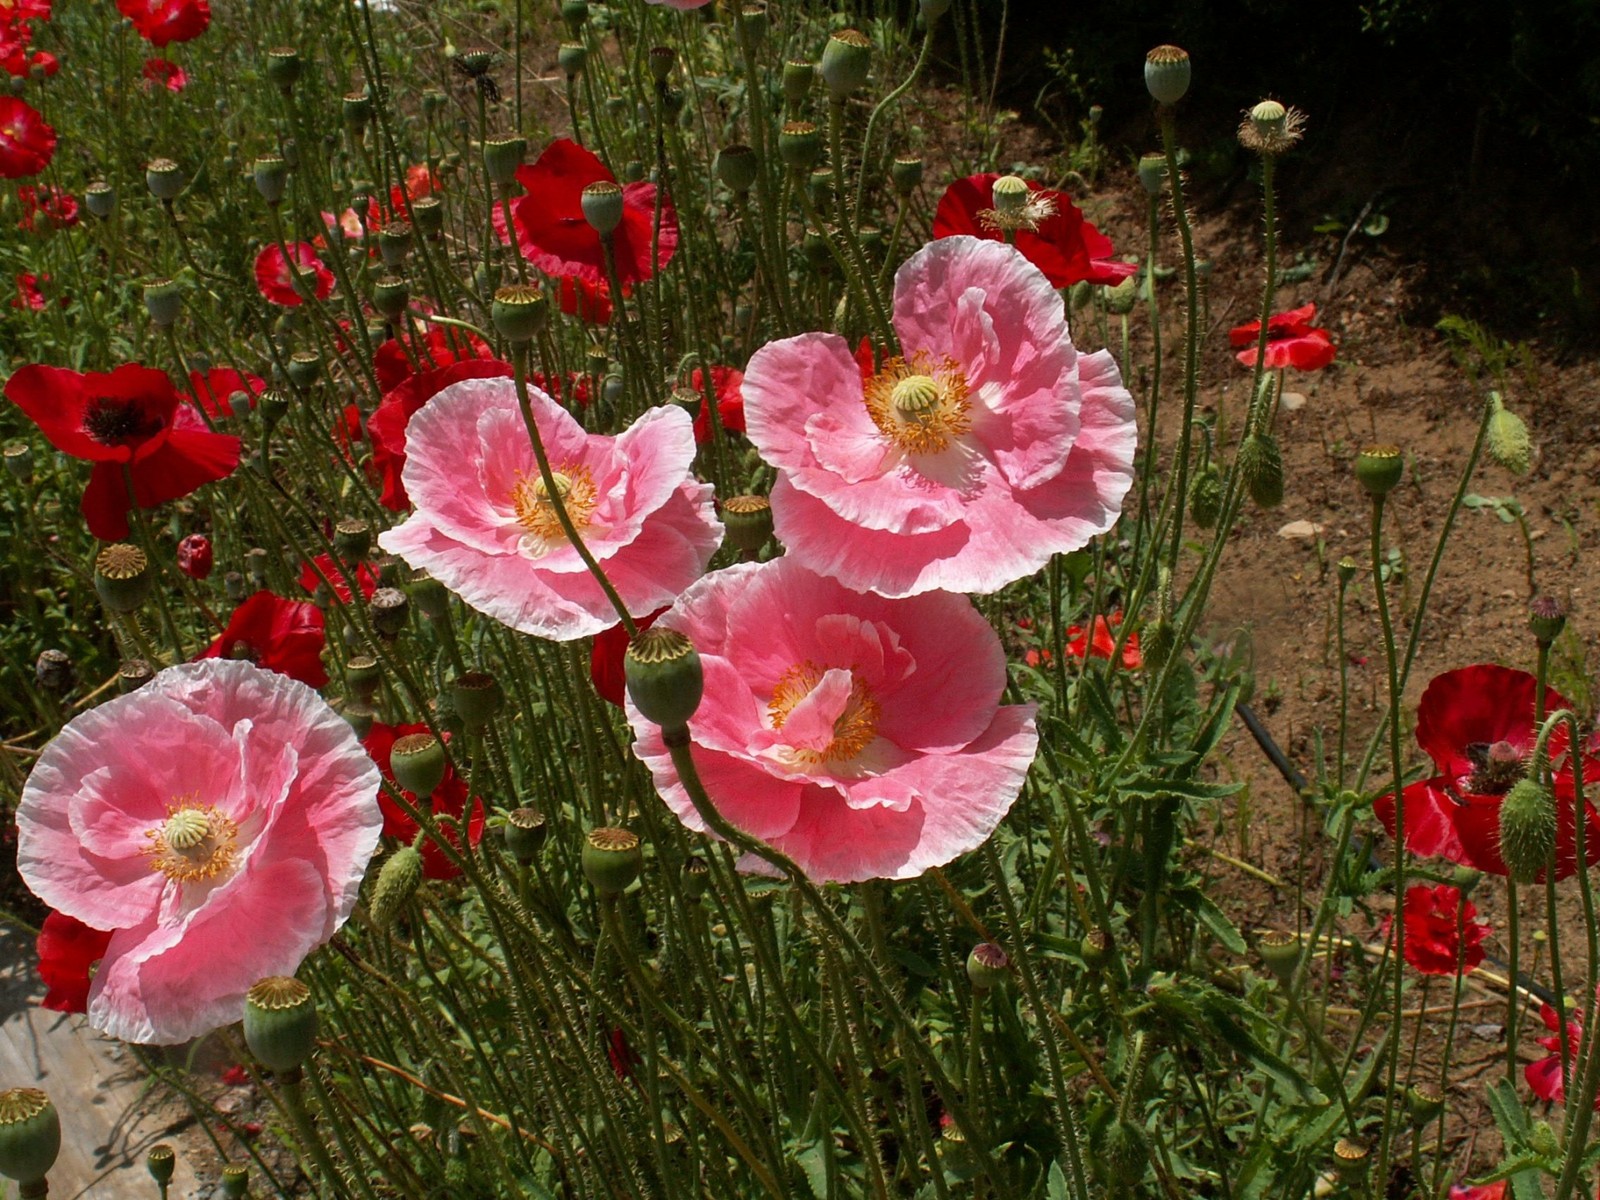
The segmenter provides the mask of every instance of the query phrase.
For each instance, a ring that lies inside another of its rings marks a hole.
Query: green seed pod
[[[1356,1182],[1362,1179],[1369,1169],[1371,1156],[1370,1148],[1364,1143],[1353,1138],[1341,1137],[1335,1144],[1333,1151],[1334,1166],[1339,1176],[1348,1182]]]
[[[503,187],[515,183],[517,169],[523,164],[527,150],[527,139],[520,136],[485,140],[483,144],[483,159],[487,175],[493,184]]]
[[[1404,468],[1404,459],[1400,449],[1392,445],[1379,445],[1363,448],[1358,455],[1355,464],[1355,473],[1358,481],[1370,497],[1379,498],[1389,493],[1402,479]]]
[[[558,66],[569,81],[575,80],[582,75],[586,67],[588,49],[583,44],[570,42],[561,44],[558,50]]]
[[[1419,1129],[1427,1125],[1443,1112],[1445,1105],[1445,1095],[1433,1084],[1414,1084],[1407,1089],[1406,1096],[1407,1107],[1414,1126]]]
[[[421,854],[414,847],[405,846],[395,852],[383,864],[373,891],[369,909],[373,923],[380,928],[388,928],[415,895],[424,877],[424,866]]]
[[[1209,530],[1215,526],[1221,511],[1223,496],[1223,484],[1220,472],[1214,464],[1209,464],[1195,475],[1190,494],[1190,510],[1193,521],[1200,529]]]
[[[664,84],[670,76],[677,57],[675,50],[669,46],[659,45],[651,48],[647,53],[647,68],[653,80],[658,84]]]
[[[155,671],[146,660],[138,658],[127,659],[119,665],[117,680],[119,691],[123,695],[133,691],[147,683],[154,677]]]
[[[1548,647],[1558,638],[1566,625],[1566,614],[1563,604],[1553,596],[1544,595],[1534,598],[1529,607],[1529,628],[1541,646]]]
[[[246,1042],[252,1054],[267,1068],[280,1075],[297,1071],[314,1048],[318,1024],[316,1010],[309,987],[294,977],[276,976],[264,978],[252,985],[246,996],[243,1025]]]
[[[426,237],[433,238],[442,231],[445,213],[442,201],[437,196],[428,196],[412,201],[411,209],[415,227]]]
[[[922,158],[915,156],[897,156],[891,163],[890,171],[891,181],[898,195],[903,198],[910,195],[921,183],[924,172],[924,163]]]
[[[94,565],[94,585],[104,607],[112,613],[125,614],[136,611],[149,596],[153,582],[147,557],[141,548],[127,543],[117,543],[105,547],[97,554]]]
[[[1493,401],[1493,411],[1489,421],[1486,440],[1490,455],[1496,463],[1516,475],[1524,475],[1530,470],[1532,457],[1532,444],[1526,424],[1517,414],[1505,408],[1497,394]]]
[[[1340,584],[1347,586],[1354,577],[1358,569],[1358,565],[1353,558],[1346,556],[1341,558],[1337,564],[1337,573]]]
[[[807,183],[812,204],[825,211],[831,203],[835,184],[835,172],[829,167],[821,167],[812,171]]]
[[[640,838],[630,830],[613,827],[599,827],[589,831],[581,855],[581,864],[585,877],[602,897],[620,895],[641,873],[643,858]]]
[[[391,276],[377,279],[373,285],[373,308],[391,322],[398,320],[405,311],[409,301],[409,288],[402,278]]]
[[[347,723],[359,739],[367,738],[376,720],[377,713],[365,703],[347,704],[343,710],[343,715]]]
[[[820,70],[832,101],[842,102],[866,85],[871,66],[871,41],[857,29],[843,29],[832,34],[824,47]]]
[[[759,160],[753,148],[743,144],[734,144],[723,147],[717,154],[715,164],[717,176],[730,190],[739,195],[746,194],[756,181],[759,167]]]
[[[115,207],[115,191],[106,181],[97,181],[90,184],[85,193],[85,204],[92,215],[101,220],[109,218]]]
[[[368,602],[369,613],[374,629],[384,637],[397,637],[406,627],[410,604],[406,593],[394,588],[378,588]]]
[[[373,115],[373,106],[370,94],[366,91],[347,93],[342,99],[342,118],[347,128],[358,135],[371,122]]]
[[[56,1108],[44,1092],[33,1088],[15,1088],[0,1093],[0,1173],[26,1186],[42,1182],[54,1164],[59,1153],[61,1140],[60,1121]]]
[[[609,180],[601,180],[584,186],[580,196],[580,202],[584,217],[593,230],[603,238],[612,234],[622,220],[624,209],[624,198],[621,186]]]
[[[176,162],[167,158],[156,158],[147,164],[145,177],[148,190],[155,199],[165,202],[173,201],[182,193],[185,183],[184,174]]]
[[[238,1200],[248,1196],[249,1170],[246,1165],[234,1163],[224,1166],[221,1175],[221,1193],[225,1200]]]
[[[639,632],[624,654],[624,670],[628,695],[645,718],[668,730],[685,727],[700,703],[704,684],[701,660],[690,639],[681,632],[658,626]]]
[[[301,78],[303,71],[303,64],[297,50],[292,47],[275,47],[267,51],[265,73],[268,81],[285,91],[290,90]]]
[[[466,731],[474,733],[481,731],[501,708],[505,694],[494,675],[482,671],[469,671],[456,677],[450,686],[454,707]]]
[[[257,191],[269,206],[278,206],[286,192],[288,173],[288,165],[282,157],[277,155],[257,157],[252,168],[252,175]]]
[[[407,221],[395,220],[385,225],[379,233],[379,246],[381,259],[386,267],[395,268],[402,266],[411,252],[414,240],[413,229]]]
[[[984,942],[973,947],[966,961],[966,975],[975,990],[985,992],[1009,982],[1010,976],[1010,960],[1005,950],[996,943]]]
[[[683,869],[683,885],[686,897],[693,902],[702,898],[708,885],[710,868],[706,860],[698,856],[693,856],[685,861]]]
[[[421,612],[431,620],[439,620],[448,613],[449,593],[442,583],[426,573],[419,571],[413,575],[407,590]]]
[[[1148,90],[1157,103],[1165,106],[1177,103],[1186,93],[1190,85],[1191,75],[1191,63],[1188,53],[1177,46],[1166,44],[1157,47],[1148,52],[1144,68],[1145,81]]]
[[[779,138],[779,151],[782,162],[794,172],[806,175],[814,168],[822,153],[822,139],[820,131],[813,123],[804,121],[790,121],[783,126]]]
[[[560,8],[562,18],[566,23],[569,29],[575,34],[582,28],[589,18],[589,5],[587,0],[562,0]]]
[[[347,683],[352,693],[365,702],[370,702],[375,695],[382,678],[382,672],[377,660],[371,656],[361,655],[350,658],[346,663],[345,674]]]
[[[1284,491],[1284,478],[1280,451],[1274,438],[1268,434],[1251,434],[1244,439],[1238,453],[1238,467],[1252,500],[1260,507],[1269,509],[1277,507],[1282,503]]]
[[[535,859],[547,838],[548,826],[545,817],[536,807],[524,806],[507,813],[504,834],[507,849],[520,864],[527,865]]]
[[[1504,796],[1499,812],[1500,853],[1511,878],[1522,883],[1533,883],[1550,863],[1557,844],[1557,821],[1553,797],[1547,789],[1533,779],[1525,778],[1516,782]]]
[[[751,495],[743,495],[730,498],[722,504],[722,515],[729,542],[743,554],[753,557],[767,542],[773,533],[773,520],[770,501],[766,497]]]
[[[34,456],[31,444],[20,439],[6,442],[0,454],[3,459],[6,471],[20,483],[27,484],[33,480]]]
[[[165,279],[146,284],[143,288],[143,302],[152,324],[161,329],[170,328],[176,321],[181,312],[183,290],[181,284],[173,280]]]
[[[1080,941],[1080,953],[1086,965],[1093,969],[1101,969],[1110,963],[1114,946],[1109,932],[1096,928],[1088,931]]]
[[[313,386],[321,376],[322,360],[316,351],[298,351],[291,356],[286,372],[291,384],[298,389],[306,390]]]
[[[498,289],[494,294],[491,309],[491,318],[496,331],[514,345],[527,344],[548,324],[548,303],[542,289],[530,284],[514,284]]]
[[[1160,198],[1166,190],[1167,172],[1167,160],[1163,154],[1146,154],[1139,159],[1137,170],[1139,180],[1147,195],[1153,198]]]
[[[1289,987],[1300,958],[1301,948],[1300,938],[1292,932],[1274,929],[1263,932],[1257,939],[1257,950],[1264,964],[1284,987]]]
[[[346,518],[337,522],[334,528],[333,545],[340,558],[347,563],[356,562],[365,558],[372,548],[372,532],[368,521],[356,518]]]
[[[146,1162],[147,1171],[160,1187],[164,1187],[170,1183],[175,1173],[175,1152],[171,1145],[161,1143],[151,1148],[147,1155]]]
[[[391,753],[391,767],[395,780],[403,789],[415,793],[420,800],[429,798],[444,778],[448,763],[443,745],[432,733],[419,732],[405,735],[395,741]]]
[[[257,397],[257,410],[265,430],[269,432],[288,414],[290,407],[290,397],[285,391],[275,388],[268,388]]]
[[[815,66],[809,62],[787,61],[783,64],[782,77],[782,86],[786,102],[792,108],[796,108],[805,101],[813,87],[815,74]]]

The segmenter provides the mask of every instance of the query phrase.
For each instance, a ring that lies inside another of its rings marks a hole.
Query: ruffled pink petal
[[[799,782],[776,779],[759,767],[737,757],[692,744],[691,750],[698,775],[721,815],[738,828],[759,839],[769,841],[789,831],[795,823],[805,785]],[[658,792],[677,817],[692,831],[709,832],[678,776],[656,726],[640,717],[630,706],[630,719],[638,735],[633,747],[636,755],[649,769]]]

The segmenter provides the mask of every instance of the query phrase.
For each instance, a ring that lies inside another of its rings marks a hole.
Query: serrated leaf
[[[1047,1194],[1048,1200],[1068,1200],[1069,1195],[1067,1182],[1059,1161],[1052,1161],[1047,1181]]]
[[[1247,944],[1238,930],[1231,921],[1214,902],[1199,889],[1185,887],[1174,889],[1170,894],[1173,901],[1192,913],[1195,917],[1226,949],[1235,954],[1247,953]]]

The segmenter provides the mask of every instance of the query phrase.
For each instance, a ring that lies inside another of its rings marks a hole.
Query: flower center
[[[1520,752],[1509,742],[1499,741],[1491,744],[1474,743],[1466,747],[1467,755],[1475,765],[1475,769],[1468,778],[1467,787],[1471,793],[1482,795],[1504,795],[1524,774],[1524,763]]]
[[[971,429],[967,382],[956,361],[947,355],[937,360],[927,351],[918,351],[910,360],[894,357],[864,385],[865,404],[872,420],[890,443],[909,454],[935,454],[944,451],[952,440]]]
[[[832,739],[825,748],[791,747],[789,752],[795,760],[808,764],[832,763],[852,759],[874,740],[881,708],[865,681],[853,673],[851,691],[843,709],[834,722]],[[825,671],[810,660],[793,665],[778,680],[768,707],[773,729],[781,729],[795,707],[811,693],[823,679]]]
[[[537,543],[528,546],[536,557],[546,552],[550,543],[565,541],[565,536],[555,506],[555,499],[562,504],[575,529],[581,531],[589,525],[598,501],[596,488],[588,468],[581,465],[569,465],[551,472],[554,489],[554,500],[541,475],[520,476],[511,493],[511,500],[517,521]]]
[[[187,799],[169,804],[167,820],[160,826],[145,832],[150,843],[144,851],[151,858],[151,868],[180,883],[212,878],[231,869],[236,855],[237,824],[214,806],[200,806]]]
[[[116,397],[97,397],[89,401],[83,420],[83,428],[90,437],[106,446],[119,446],[143,441],[160,431],[163,423],[159,418],[144,412],[138,404]]]

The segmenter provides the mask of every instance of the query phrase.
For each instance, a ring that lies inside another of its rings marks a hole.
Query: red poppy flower
[[[13,374],[4,391],[36,424],[58,450],[95,464],[80,505],[90,532],[97,538],[114,542],[127,538],[130,501],[122,470],[127,466],[132,476],[134,499],[142,509],[184,496],[233,472],[239,461],[240,439],[209,432],[197,412],[181,403],[169,377],[163,372],[130,363],[108,373],[84,373],[39,365],[27,365]]]
[[[350,604],[352,596],[343,574],[329,554],[320,554],[303,565],[298,582],[307,593],[315,593],[319,585],[326,583],[341,604]],[[370,563],[363,562],[356,565],[354,575],[364,597],[370,599],[378,587],[378,577]]]
[[[1326,329],[1312,327],[1311,322],[1317,310],[1314,302],[1300,308],[1271,316],[1268,321],[1268,340],[1266,348],[1266,366],[1270,369],[1291,368],[1302,371],[1321,370],[1335,359],[1336,350]],[[1235,354],[1238,361],[1249,367],[1255,367],[1261,322],[1257,320],[1232,328],[1229,335],[1231,346],[1248,347]]]
[[[1508,1182],[1504,1180],[1481,1186],[1453,1185],[1448,1194],[1447,1200],[1508,1200]]]
[[[1083,214],[1066,195],[1028,181],[1035,200],[1053,205],[1053,212],[1038,221],[1036,231],[1017,230],[1014,241],[1016,248],[1045,274],[1053,287],[1060,288],[1082,281],[1113,286],[1134,273],[1137,267],[1112,259],[1113,245]],[[963,235],[1002,241],[1002,234],[983,220],[982,213],[993,209],[993,186],[999,173],[982,173],[957,180],[948,187],[936,207],[932,230],[934,238]]]
[[[40,287],[41,277],[31,273],[19,273],[15,280],[18,294],[10,300],[10,307],[41,312],[48,305]],[[48,280],[50,276],[44,276],[43,280]]]
[[[172,43],[192,40],[205,32],[210,23],[211,12],[208,0],[116,0],[119,11],[130,20],[139,34],[158,48]]]
[[[1547,1102],[1564,1103],[1564,1089],[1559,1018],[1555,1009],[1547,1003],[1541,1006],[1541,1018],[1550,1035],[1536,1039],[1538,1044],[1551,1052],[1550,1056],[1525,1066],[1525,1079],[1536,1097]],[[1577,1061],[1583,1035],[1581,1020],[1574,1013],[1567,1023],[1567,1039],[1572,1063]],[[1595,1110],[1600,1112],[1600,1095],[1595,1100]]]
[[[570,277],[561,278],[559,289],[559,306],[564,313],[576,316],[586,323],[600,325],[609,325],[613,312],[607,283]]]
[[[96,930],[65,914],[52,911],[45,918],[36,941],[39,974],[48,989],[40,1005],[47,1010],[69,1013],[86,1013],[91,968],[103,957],[114,932]]]
[[[142,77],[149,83],[163,86],[172,93],[180,93],[187,86],[187,76],[183,69],[175,63],[166,59],[157,57],[145,60],[142,70]]]
[[[631,1047],[622,1029],[613,1027],[607,1039],[607,1055],[613,1070],[619,1081],[632,1078],[636,1069],[642,1061],[639,1055]]]
[[[1419,885],[1407,889],[1403,911],[1405,936],[1404,955],[1407,962],[1421,974],[1451,976],[1476,969],[1485,959],[1481,944],[1489,929],[1487,922],[1476,920],[1477,910],[1471,902],[1463,900],[1459,889],[1449,885]],[[1463,936],[1458,939],[1458,920]]]
[[[249,1084],[251,1077],[248,1070],[243,1064],[234,1064],[221,1073],[220,1081],[226,1086],[243,1086]]]
[[[1121,626],[1123,614],[1118,611],[1111,614],[1109,621],[1103,614],[1095,618],[1093,636],[1089,637],[1081,626],[1073,625],[1066,630],[1065,650],[1080,659],[1090,656],[1110,660],[1115,650],[1117,637],[1116,628]],[[1139,669],[1143,664],[1137,633],[1131,633],[1122,648],[1121,665],[1130,669]]]
[[[512,204],[512,216],[522,253],[532,265],[552,276],[580,278],[597,284],[607,279],[600,237],[583,216],[580,197],[585,187],[596,182],[615,182],[614,176],[594,153],[565,138],[553,141],[534,164],[520,167],[515,176],[527,193]],[[656,262],[650,261],[657,187],[647,182],[623,185],[623,217],[612,236],[618,279],[624,286],[647,279],[666,266],[675,253],[679,235],[676,213],[670,199],[663,197]],[[494,224],[502,242],[509,243],[502,204],[494,207]]]
[[[236,608],[225,629],[197,659],[224,657],[249,660],[260,667],[276,671],[320,690],[328,681],[328,675],[321,658],[325,642],[323,613],[310,602],[288,600],[266,591],[258,591]]]
[[[308,287],[314,279],[314,294],[318,300],[326,299],[334,289],[334,276],[321,261],[310,242],[289,243],[287,257],[283,246],[274,243],[262,248],[255,261],[254,272],[260,294],[270,302],[287,307],[300,306],[306,299],[297,288],[295,274],[290,267],[291,258],[302,275],[309,274]]]
[[[235,397],[243,397],[242,405],[254,409],[258,396],[267,389],[265,380],[253,374],[243,374],[231,368],[214,368],[204,372],[191,371],[189,377],[192,393],[197,396],[206,413],[214,419],[226,419],[235,415]]]
[[[447,818],[438,824],[451,845],[460,847],[457,825],[466,809],[467,785],[452,766],[447,766],[443,779],[431,796],[431,811],[435,818]],[[398,739],[408,734],[426,732],[428,727],[421,723],[390,725],[377,722],[363,741],[364,747],[390,783],[395,783],[391,768],[392,748]],[[408,845],[416,838],[419,826],[383,788],[378,797],[384,816],[384,834]],[[425,878],[443,880],[455,878],[461,872],[432,839],[425,839],[421,851]],[[474,796],[468,826],[469,843],[475,847],[481,840],[484,824],[484,811],[481,800]],[[403,790],[404,797],[413,805],[419,805],[416,794]]]
[[[433,325],[420,338],[404,334],[383,343],[374,353],[374,372],[385,397],[414,373],[448,365],[457,361],[474,359],[495,360],[492,348],[480,338],[463,330]]]
[[[0,26],[12,26],[31,21],[48,22],[52,15],[52,0],[0,0]]]
[[[56,146],[56,133],[31,106],[11,95],[0,96],[0,178],[14,179],[34,175],[44,170],[51,160]]]
[[[33,74],[36,69],[48,77],[56,75],[59,70],[59,62],[55,55],[45,51],[29,50],[34,31],[27,22],[7,23],[0,18],[0,68],[15,78],[25,78]]]
[[[411,505],[402,480],[406,442],[405,430],[412,416],[443,388],[460,380],[511,377],[512,367],[495,359],[466,359],[410,375],[388,392],[366,422],[367,435],[372,444],[372,465],[382,487],[380,503],[394,511],[404,511]]]
[[[625,627],[618,623],[595,636],[591,654],[591,679],[597,694],[619,708],[623,707],[626,688],[624,665],[624,656],[630,643]],[[638,630],[648,629],[667,608],[663,607],[636,621]]]
[[[1420,702],[1415,738],[1435,764],[1436,776],[1405,787],[1406,849],[1421,857],[1439,857],[1497,875],[1508,874],[1499,851],[1499,808],[1505,794],[1522,775],[1536,737],[1534,721],[1537,680],[1526,672],[1486,663],[1446,672],[1431,681]],[[1554,731],[1547,746],[1556,771],[1553,783],[1558,818],[1557,879],[1567,878],[1576,870],[1574,815],[1575,798],[1565,725]],[[1590,865],[1600,863],[1600,819],[1591,803],[1586,803],[1585,856]],[[1392,793],[1375,801],[1375,812],[1392,837],[1396,831],[1396,802]],[[1545,711],[1572,707],[1567,700],[1552,689],[1546,689]],[[1585,780],[1600,771],[1600,763],[1586,758]]]
[[[39,233],[49,229],[64,229],[76,225],[79,220],[79,203],[72,194],[48,185],[41,186],[23,185],[18,188],[17,194],[22,213],[18,228],[28,232]]]
[[[743,372],[726,366],[714,365],[711,369],[711,380],[717,399],[717,415],[723,430],[742,435],[746,428],[742,390]],[[702,399],[694,424],[694,432],[697,443],[706,444],[711,441],[712,431],[708,408]],[[704,397],[704,378],[701,370],[697,368],[692,372],[691,385],[698,394]]]
[[[567,371],[564,383],[547,378],[543,372],[536,371],[529,374],[528,379],[530,385],[538,388],[568,407],[575,404],[579,409],[587,408],[591,401],[590,376],[576,371]]]
[[[213,568],[213,548],[209,538],[202,534],[196,533],[185,536],[178,544],[176,557],[179,569],[186,575],[197,580],[204,580],[209,576]]]

